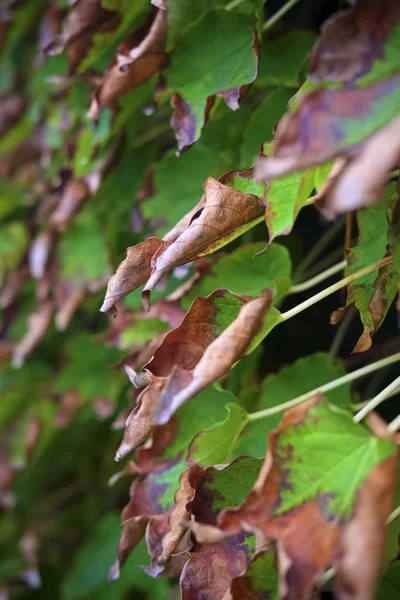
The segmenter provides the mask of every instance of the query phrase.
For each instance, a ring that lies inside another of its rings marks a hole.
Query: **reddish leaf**
[[[326,80],[349,83],[370,71],[374,61],[382,59],[383,48],[390,32],[397,24],[400,17],[400,4],[395,0],[383,0],[378,3],[373,0],[358,0],[355,6],[348,10],[339,11],[323,24],[320,38],[312,52],[309,71],[309,76],[312,81],[322,81]]]

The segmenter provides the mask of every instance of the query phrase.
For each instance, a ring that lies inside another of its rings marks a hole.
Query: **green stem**
[[[337,291],[347,286],[351,282],[368,274],[392,262],[392,257],[388,256],[365,267],[344,278],[303,302],[282,314],[279,322],[283,322],[293,317]]]
[[[289,293],[293,294],[302,292],[314,286],[335,274],[340,271],[344,270],[347,266],[347,262],[348,261],[344,260],[334,265],[310,279],[302,283],[294,285],[289,289]]]
[[[354,422],[358,423],[359,422],[381,403],[387,399],[400,385],[400,376],[393,381],[376,396],[368,402],[366,406],[361,409],[353,418]],[[393,427],[393,422],[391,424]]]
[[[294,6],[296,5],[299,0],[289,0],[286,4],[282,6],[280,10],[279,10],[264,24],[263,29],[264,32],[269,30],[271,28]]]
[[[230,3],[225,6],[225,9],[229,11],[230,10],[231,10],[245,1],[243,0],[232,0]]]
[[[400,352],[393,355],[377,361],[345,375],[293,399],[282,404],[249,414],[249,420],[252,421],[258,420],[286,410],[301,403],[317,393],[324,393],[346,384],[378,370],[390,364],[400,361]]]

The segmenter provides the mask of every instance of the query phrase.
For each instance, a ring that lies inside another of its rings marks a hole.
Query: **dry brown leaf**
[[[117,313],[115,304],[129,293],[145,283],[151,272],[151,261],[155,253],[164,243],[158,238],[152,237],[137,245],[127,248],[127,256],[125,260],[121,262],[115,274],[110,278],[108,282],[106,295],[100,311],[113,315]]]
[[[65,231],[65,230],[73,219],[75,215],[89,196],[90,192],[88,185],[82,178],[70,180],[65,187],[58,205],[55,210],[51,215],[49,219],[49,226],[61,232]]]
[[[166,59],[165,48],[167,30],[165,10],[158,10],[152,23],[147,33],[139,44],[137,40],[138,31],[131,34],[117,52],[116,58],[106,71],[101,85],[95,92],[88,115],[92,119],[97,119],[101,109],[115,105],[119,97],[146,82],[164,65]]]
[[[67,16],[63,21],[61,33],[52,40],[44,49],[47,54],[52,55],[60,54],[64,49],[72,43],[76,43],[85,42],[84,47],[79,48],[87,50],[91,44],[87,45],[87,36],[92,37],[102,25],[115,19],[116,13],[110,11],[103,8],[100,0],[76,0],[73,4]],[[79,52],[81,58],[85,52]]]
[[[348,83],[367,73],[371,70],[374,61],[382,58],[382,50],[392,29],[396,26],[400,17],[400,5],[397,0],[358,0],[355,6],[348,10],[339,11],[324,23],[320,37],[312,53],[310,61],[309,76],[312,81],[334,81]]]
[[[5,98],[0,101],[0,136],[4,135],[18,120],[24,111],[27,105],[27,99],[20,95],[12,94]]]
[[[272,298],[269,294],[250,301],[242,307],[237,318],[208,346],[194,367],[191,372],[181,367],[173,369],[166,385],[159,398],[155,415],[155,421],[158,425],[166,423],[181,405],[227,373],[236,362],[242,357],[252,340],[263,326],[264,318],[270,307]],[[147,366],[151,371],[151,363]]]
[[[122,442],[116,454],[115,460],[118,461],[144,441],[151,431],[153,424],[155,411],[158,398],[165,384],[165,379],[157,378],[147,386],[137,399],[137,404],[128,417]]]
[[[225,245],[254,225],[257,220],[263,217],[265,210],[265,205],[261,199],[251,194],[246,194],[227,187],[212,177],[208,177],[204,185],[205,202],[203,207],[199,209],[198,214],[192,214],[192,220],[188,226],[171,245],[154,257],[152,265],[152,274],[145,286],[142,297],[146,306],[149,301],[150,293],[157,285],[164,275],[176,267],[213,252]]]
[[[36,347],[43,338],[50,324],[53,311],[53,301],[48,301],[40,305],[36,311],[28,319],[28,331],[15,348],[12,361],[15,367],[21,367],[23,364],[25,359]]]
[[[400,117],[390,122],[387,126],[383,128],[369,138],[358,156],[341,169],[340,173],[335,176],[319,194],[317,206],[327,219],[332,219],[342,213],[354,210],[377,201],[382,197],[383,190],[388,180],[390,171],[398,164],[400,157]]]
[[[158,559],[162,565],[167,562],[187,531],[187,521],[190,520],[190,515],[186,509],[187,504],[193,499],[194,491],[190,483],[190,470],[185,470],[181,475],[179,479],[180,483],[180,487],[175,494],[175,506],[169,518],[169,525],[170,529],[163,538],[162,543],[162,551]]]

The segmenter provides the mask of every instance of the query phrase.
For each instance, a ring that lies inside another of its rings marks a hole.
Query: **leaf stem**
[[[378,370],[390,364],[400,361],[400,352],[372,363],[336,379],[291,400],[283,403],[282,404],[249,414],[248,418],[251,421],[255,421],[286,410],[301,403],[317,393],[324,393],[346,384]]]
[[[392,262],[392,257],[388,256],[371,264],[364,268],[357,271],[335,283],[303,302],[291,309],[281,314],[280,322],[283,322],[293,317],[337,291],[347,286],[351,282],[368,274]]]
[[[400,376],[399,376],[386,387],[365,406],[353,417],[353,421],[357,423],[359,422],[381,403],[387,399],[391,395],[394,390],[400,386]],[[391,424],[393,427],[393,420]]]
[[[289,0],[286,4],[281,7],[269,20],[264,23],[263,28],[263,32],[267,31],[274,26],[276,22],[278,22],[296,3],[300,0]]]
[[[289,293],[293,294],[302,292],[314,286],[335,274],[340,271],[346,268],[347,264],[347,260],[342,260],[341,262],[334,265],[310,279],[302,283],[294,285],[289,289]]]
[[[230,10],[231,10],[242,3],[245,0],[233,0],[225,6],[225,9],[229,11]]]

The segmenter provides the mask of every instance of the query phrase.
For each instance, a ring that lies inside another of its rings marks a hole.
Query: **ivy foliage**
[[[400,382],[389,368],[399,360],[396,315],[400,273],[400,111],[400,4],[395,0],[320,3],[307,0],[134,0],[8,0],[0,10],[0,392],[0,598],[58,598],[72,600],[145,598],[195,600],[311,599],[327,591],[347,600],[395,599],[400,589],[398,450],[400,426],[396,401],[381,404],[400,390]]]

